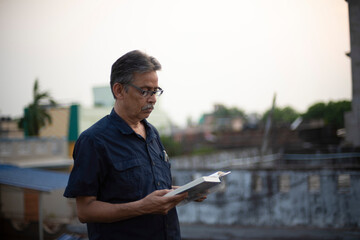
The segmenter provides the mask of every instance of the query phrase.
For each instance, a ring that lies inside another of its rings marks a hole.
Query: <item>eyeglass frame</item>
[[[145,98],[150,96],[150,97],[154,95],[157,97],[159,97],[163,94],[164,90],[159,87],[158,87],[156,91],[146,90],[141,89],[140,87],[136,86],[131,83],[129,83],[125,84],[133,87],[141,93],[142,97],[146,97]]]

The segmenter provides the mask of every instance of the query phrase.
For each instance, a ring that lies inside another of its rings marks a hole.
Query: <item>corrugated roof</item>
[[[69,174],[37,169],[25,168],[21,168],[9,165],[4,165],[0,164],[0,184],[3,184],[18,187],[47,192],[51,191],[65,188],[68,182]]]

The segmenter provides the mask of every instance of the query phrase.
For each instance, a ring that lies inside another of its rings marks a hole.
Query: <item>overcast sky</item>
[[[91,106],[93,101],[92,90],[94,86],[108,85],[111,65],[119,57],[129,51],[136,49],[142,50],[155,57],[161,62],[163,69],[159,74],[159,84],[165,91],[159,102],[160,107],[178,124],[184,124],[189,116],[196,121],[201,114],[212,110],[215,103],[222,103],[229,107],[237,107],[249,113],[262,113],[270,107],[273,95],[277,93],[277,106],[290,106],[301,112],[317,101],[351,99],[351,61],[345,54],[350,51],[348,8],[346,0],[184,0],[180,1],[164,0],[107,0],[103,1],[97,0],[0,0],[0,115],[16,117],[22,115],[23,107],[32,101],[32,89],[35,78],[39,79],[41,90],[48,90],[59,103],[77,102],[84,106]]]

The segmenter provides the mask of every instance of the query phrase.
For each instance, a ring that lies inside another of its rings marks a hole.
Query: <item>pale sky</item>
[[[32,89],[35,78],[39,79],[41,90],[48,90],[59,103],[77,102],[84,106],[92,106],[92,87],[108,85],[111,65],[119,57],[129,51],[136,49],[142,50],[158,59],[164,68],[159,74],[159,84],[165,91],[159,100],[159,104],[175,123],[184,124],[189,116],[196,121],[201,114],[212,111],[214,103],[219,103],[242,109],[249,113],[262,113],[270,107],[273,95],[277,93],[277,106],[290,106],[302,112],[315,102],[322,101],[351,99],[351,60],[344,54],[350,51],[348,12],[347,2],[343,0],[186,0],[179,1],[165,0],[61,0],[0,0],[0,116],[21,116],[24,107],[32,101]]]

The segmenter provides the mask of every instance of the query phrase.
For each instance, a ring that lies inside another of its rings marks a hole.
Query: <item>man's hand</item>
[[[201,202],[205,200],[206,198],[207,200],[207,195],[201,195],[203,196],[199,196],[199,198],[193,201],[197,202]],[[180,187],[181,186],[172,186],[173,191],[174,190]]]
[[[197,202],[201,202],[205,200],[206,198],[207,200],[207,196],[205,195],[200,197],[197,199],[193,201]]]
[[[171,191],[172,190],[163,189],[165,190],[159,190],[155,191],[148,195],[140,201],[140,207],[141,211],[145,214],[163,214],[163,215],[167,214],[169,210],[173,208],[188,196],[188,194],[184,193],[169,197],[164,197],[165,194]]]

